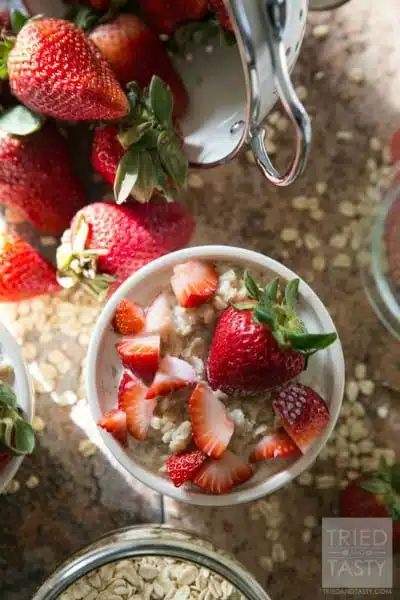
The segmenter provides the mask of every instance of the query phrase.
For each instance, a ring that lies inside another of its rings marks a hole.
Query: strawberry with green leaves
[[[15,233],[7,232],[0,232],[0,302],[18,302],[22,300],[29,299],[41,295],[53,293],[61,289],[56,279],[56,274],[54,268],[41,257],[34,248]]]
[[[118,128],[114,126],[101,126],[96,129],[92,147],[92,163],[94,168],[114,189],[114,193],[117,203],[122,203],[131,195],[140,202],[146,203],[157,190],[169,198],[185,187],[188,173],[188,161],[181,147],[181,140],[173,122],[173,100],[169,89],[160,78],[154,76],[148,89],[142,90],[135,84],[129,84],[129,97],[131,104],[131,114]]]
[[[400,551],[400,463],[389,466],[384,458],[381,459],[377,470],[351,481],[341,494],[339,504],[340,517],[357,518],[391,518],[393,522],[393,547],[395,551]]]
[[[0,73],[3,78],[8,76],[12,93],[26,106],[37,113],[63,120],[89,121],[96,120],[115,120],[125,117],[129,111],[128,100],[107,61],[79,27],[66,20],[53,18],[33,19],[24,23],[23,16],[19,23],[20,28],[15,39],[7,38],[0,44]]]
[[[162,43],[154,32],[148,28],[146,24],[133,14],[122,14],[114,20],[97,26],[90,33],[89,38],[107,60],[122,85],[135,81],[142,88],[148,87],[152,78],[155,74],[164,81],[171,89],[174,99],[174,116],[180,119],[185,113],[188,106],[188,94],[180,77],[176,71]]]
[[[63,286],[68,287],[80,282],[90,291],[100,297],[107,294],[110,285],[120,283],[141,267],[158,257],[183,247],[190,241],[194,228],[193,219],[183,206],[176,203],[169,203],[159,199],[153,199],[149,204],[132,203],[119,206],[113,203],[98,202],[86,206],[77,213],[72,221],[70,229],[66,231],[57,252],[57,261],[59,273],[59,280]]]
[[[0,204],[17,209],[35,227],[43,232],[54,235],[60,234],[68,225],[72,217],[85,203],[85,196],[80,183],[72,172],[65,140],[53,125],[49,123],[42,127],[42,121],[22,105],[11,109],[0,116]]]
[[[333,343],[337,337],[335,332],[324,334],[309,334],[295,311],[298,295],[299,279],[294,279],[288,283],[284,292],[281,293],[278,277],[274,279],[263,289],[246,272],[245,279],[249,300],[227,308],[221,316],[217,324],[209,353],[207,366],[208,380],[213,389],[219,389],[229,394],[238,395],[254,394],[269,391],[290,381],[302,372],[306,367],[308,357]]]
[[[5,468],[12,456],[21,456],[33,453],[35,445],[35,436],[34,431],[31,425],[24,417],[18,406],[17,399],[14,391],[7,383],[0,381],[0,471]]]

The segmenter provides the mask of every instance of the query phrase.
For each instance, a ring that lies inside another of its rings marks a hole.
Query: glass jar
[[[109,533],[71,557],[60,566],[47,580],[36,593],[33,600],[57,600],[63,592],[80,579],[91,572],[108,564],[128,559],[148,557],[159,557],[170,558],[194,564],[200,567],[204,567],[226,580],[239,592],[244,596],[245,600],[271,600],[261,586],[243,566],[227,553],[215,547],[210,541],[200,538],[196,534],[174,529],[161,525],[142,525],[129,527]]]
[[[398,173],[394,178],[388,190],[381,191],[382,201],[378,206],[373,217],[365,230],[363,259],[361,263],[361,275],[364,288],[371,305],[380,319],[391,333],[400,340],[400,179]]]

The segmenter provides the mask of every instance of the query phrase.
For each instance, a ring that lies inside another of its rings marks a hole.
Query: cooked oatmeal
[[[138,559],[131,559],[108,564],[91,572],[77,581],[60,596],[58,600],[245,600],[242,594],[235,589],[229,582],[208,569],[191,563],[164,557],[145,557]]]

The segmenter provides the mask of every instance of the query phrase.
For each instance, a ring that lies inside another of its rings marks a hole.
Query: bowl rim
[[[4,350],[5,356],[9,359],[14,372],[14,389],[16,389],[18,405],[24,412],[27,419],[31,424],[34,416],[34,389],[24,361],[22,357],[21,348],[13,336],[1,320],[0,323],[0,347]],[[15,475],[20,467],[25,456],[19,456],[17,457],[12,457],[8,464],[0,474],[0,495]]]
[[[256,500],[278,490],[296,477],[313,463],[325,445],[337,422],[343,398],[345,377],[344,358],[339,337],[331,349],[334,353],[333,361],[335,374],[331,399],[331,405],[336,405],[336,410],[330,413],[330,420],[322,435],[314,442],[309,451],[293,464],[250,489],[238,489],[223,495],[210,495],[203,492],[188,492],[183,488],[175,488],[172,483],[157,474],[151,473],[139,465],[122,450],[118,442],[101,429],[100,434],[107,448],[122,467],[137,479],[154,490],[182,502],[199,506],[232,506]],[[196,258],[205,260],[253,263],[257,268],[273,270],[281,277],[288,280],[299,276],[274,259],[254,251],[233,246],[211,245],[202,245],[181,250],[165,255],[144,266],[126,280],[114,293],[103,308],[92,333],[87,356],[86,381],[87,399],[91,416],[96,424],[101,414],[96,385],[98,350],[120,300],[128,295],[142,281],[155,275],[158,271],[173,267],[177,263]],[[337,331],[333,321],[323,303],[306,282],[300,278],[300,292],[317,315],[326,330]]]

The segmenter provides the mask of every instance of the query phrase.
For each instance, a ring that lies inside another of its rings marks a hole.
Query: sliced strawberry
[[[181,359],[168,355],[166,355],[161,361],[158,370],[147,394],[147,398],[153,398],[157,396],[164,396],[170,393],[192,384],[198,380],[198,377],[193,367],[187,362]]]
[[[285,432],[278,432],[280,433],[275,433],[264,436],[257,444],[250,455],[250,461],[255,462],[261,460],[275,458],[285,458],[290,456],[299,452],[299,449],[290,437]]]
[[[148,389],[144,384],[129,373],[125,372],[120,382],[118,394],[118,407],[125,412],[128,432],[135,438],[139,440],[146,439],[148,430],[156,405],[156,401],[146,399],[146,394]]]
[[[116,348],[119,354],[124,367],[130,369],[132,372],[145,381],[151,381],[158,368],[160,359],[160,336],[155,335],[151,336],[140,336],[123,338],[116,344]]]
[[[206,458],[206,455],[199,450],[192,451],[170,456],[166,462],[166,468],[168,475],[175,487],[179,487],[187,481],[192,480],[194,476]]]
[[[223,455],[231,439],[234,429],[234,423],[228,414],[224,405],[216,396],[208,385],[204,383],[199,383],[193,392],[189,402],[189,413],[192,426],[193,437],[197,447],[209,456],[217,459]]]
[[[309,387],[297,382],[293,382],[278,390],[273,400],[273,408],[280,419],[284,428],[288,434],[304,454],[307,451],[313,441],[320,435],[327,425],[329,420],[329,409],[325,401],[313,390]]]
[[[196,473],[193,479],[193,483],[205,490],[212,493],[220,494],[229,492],[235,486],[245,482],[252,477],[254,472],[252,466],[244,459],[227,450],[219,460],[207,459]]]
[[[199,306],[208,300],[217,290],[219,278],[217,273],[212,265],[198,261],[190,261],[183,264],[177,265],[174,269],[173,275],[171,279],[171,285],[178,302],[181,307],[189,308]]]
[[[123,335],[135,335],[141,332],[145,324],[144,312],[141,307],[125,299],[123,299],[118,306],[113,321],[114,330]]]
[[[98,422],[98,425],[104,429],[111,434],[112,434],[115,439],[125,445],[127,438],[127,419],[126,415],[124,411],[119,409],[115,409],[102,416]]]
[[[160,293],[155,299],[149,307],[146,314],[145,330],[147,334],[159,334],[162,338],[167,337],[172,330],[173,326],[172,311],[166,294]]]

